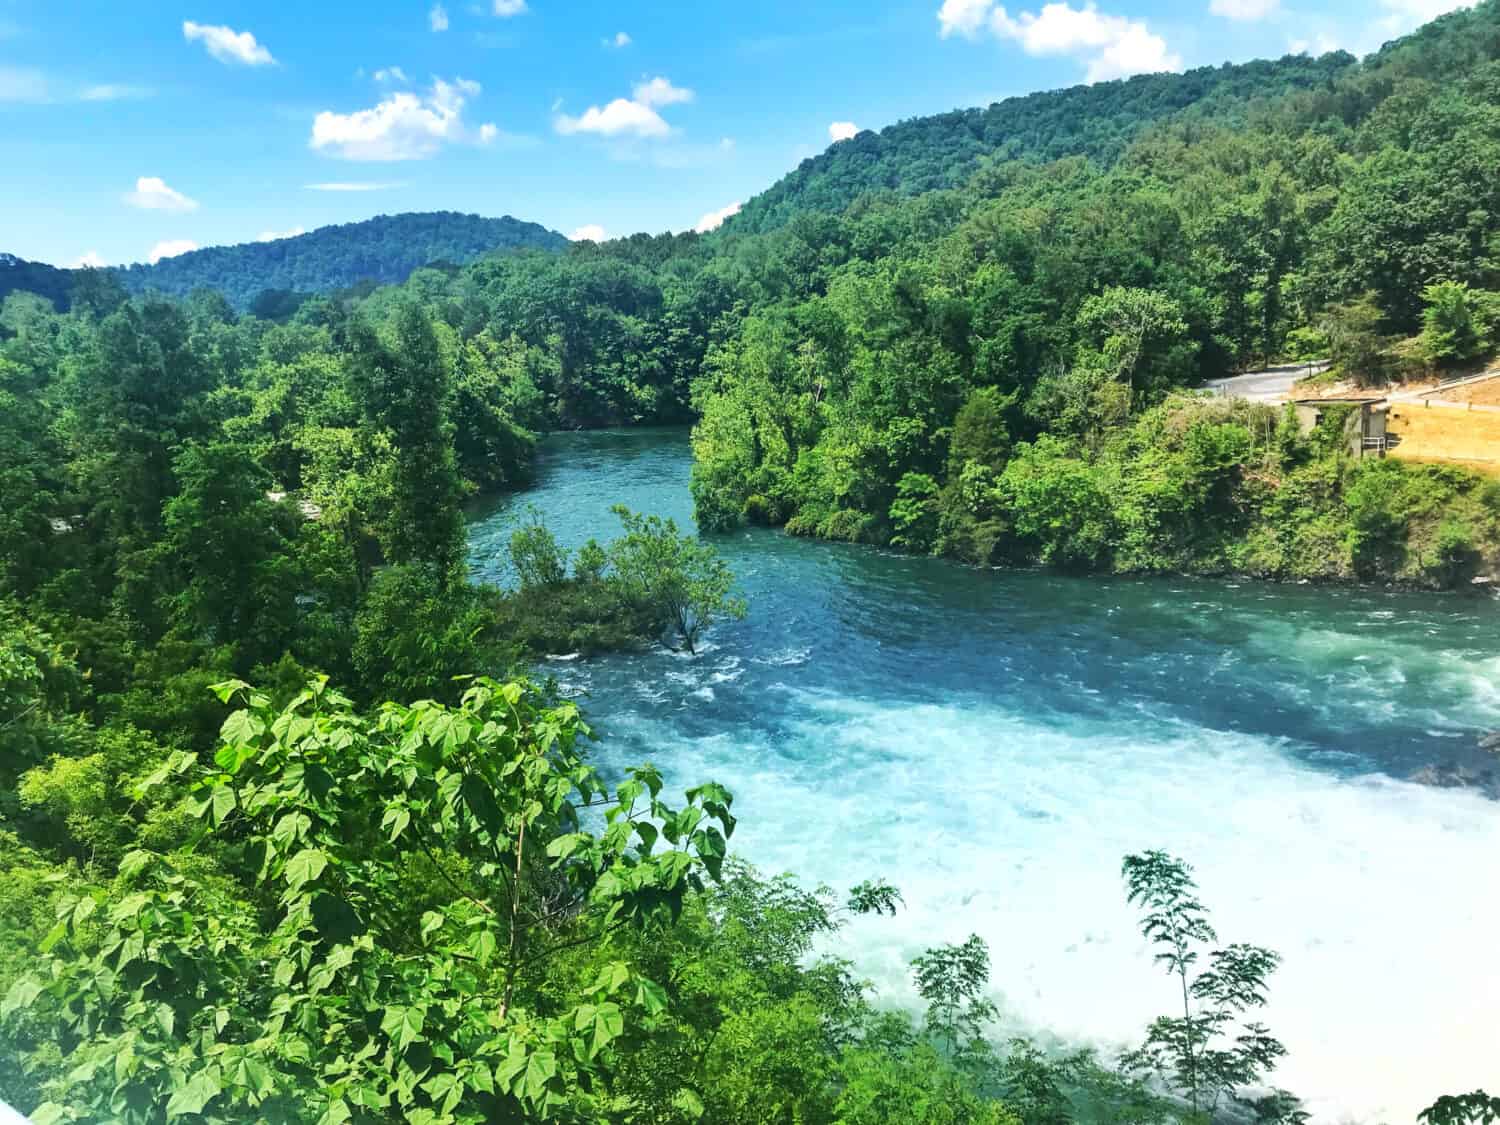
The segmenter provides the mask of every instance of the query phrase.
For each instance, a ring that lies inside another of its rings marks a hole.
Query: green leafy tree
[[[1422,1111],[1417,1119],[1425,1125],[1490,1125],[1500,1119],[1500,1098],[1490,1096],[1481,1090],[1469,1094],[1444,1096]]]
[[[950,1055],[957,1056],[972,1044],[982,1042],[984,1026],[997,1017],[997,1008],[984,996],[991,976],[988,947],[976,934],[962,943],[939,946],[927,951],[912,961],[913,977],[917,993],[927,1004],[926,1029],[945,1045]]]
[[[1210,1121],[1227,1097],[1262,1081],[1286,1050],[1261,1023],[1246,1019],[1247,1013],[1265,1005],[1267,981],[1281,959],[1269,949],[1238,943],[1208,952],[1205,966],[1198,968],[1204,947],[1217,940],[1187,863],[1156,850],[1126,857],[1122,866],[1130,902],[1143,910],[1141,932],[1156,949],[1153,959],[1175,978],[1181,993],[1182,1015],[1160,1017],[1150,1026],[1145,1043],[1122,1060],[1125,1068],[1156,1075],[1186,1097],[1194,1120]]]
[[[1427,353],[1441,364],[1457,364],[1474,358],[1493,346],[1493,318],[1495,310],[1492,295],[1480,293],[1461,282],[1443,281],[1427,286],[1422,293],[1423,304],[1421,342]]]
[[[172,619],[190,636],[203,632],[216,643],[242,646],[251,662],[283,652],[296,622],[295,596],[302,590],[292,542],[302,517],[293,505],[273,502],[266,493],[270,480],[241,446],[218,442],[186,447],[174,461],[173,470],[181,490],[164,505],[165,549],[183,573],[171,602]]]
[[[380,530],[381,544],[389,561],[428,565],[447,576],[461,565],[465,536],[460,505],[462,493],[447,410],[450,376],[429,316],[421,306],[409,299],[398,308],[388,340],[367,324],[357,323],[352,330],[351,379],[372,432],[371,439],[390,448],[387,473],[391,500],[387,509],[365,513]]]
[[[568,577],[568,552],[560,546],[543,521],[540,510],[532,505],[528,507],[525,521],[511,536],[509,546],[510,558],[523,590],[541,587],[556,587]]]
[[[734,575],[712,546],[691,535],[680,534],[674,520],[632,513],[622,505],[612,509],[624,525],[625,534],[610,545],[609,554],[613,572],[610,580],[627,601],[647,608],[689,653],[694,653],[702,632],[720,617],[742,618],[747,610],[743,600],[734,596]]]

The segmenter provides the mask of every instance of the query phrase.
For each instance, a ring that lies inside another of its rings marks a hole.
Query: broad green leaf
[[[394,1007],[388,1010],[382,1022],[382,1029],[393,1041],[397,1052],[404,1052],[410,1044],[420,1039],[425,1020],[425,1009],[418,1006]]]
[[[410,812],[404,806],[387,810],[382,825],[389,830],[389,841],[394,842],[405,830],[409,825],[411,818]]]
[[[598,1012],[593,1024],[593,1034],[590,1053],[596,1054],[613,1040],[623,1033],[624,1025],[623,1014],[617,1004],[610,1002],[599,1006]]]
[[[523,1093],[525,1099],[539,1106],[544,1103],[547,1084],[557,1074],[558,1068],[554,1053],[546,1048],[532,1053],[527,1061]]]
[[[238,744],[253,742],[264,732],[264,723],[248,711],[240,710],[227,717],[221,727],[220,734],[222,740],[227,743]]]
[[[495,1067],[495,1080],[502,1089],[519,1094],[519,1080],[527,1065],[528,1054],[524,1045],[517,1041],[512,1041],[506,1058]]]
[[[284,853],[289,852],[298,840],[304,837],[311,828],[311,820],[306,814],[299,812],[290,812],[283,815],[277,822],[271,833],[271,838],[277,845],[279,850]]]
[[[234,791],[227,785],[221,784],[214,787],[211,796],[211,804],[212,820],[215,826],[222,825],[235,808],[236,800]]]
[[[238,692],[249,690],[249,685],[243,681],[236,679],[231,679],[210,685],[210,689],[219,699],[223,703],[227,704],[232,696]]]
[[[497,939],[493,930],[487,928],[477,931],[471,938],[469,944],[471,951],[481,966],[487,966],[497,951]]]
[[[495,1089],[494,1079],[488,1066],[483,1061],[475,1061],[467,1072],[465,1080],[469,1088],[486,1093],[493,1093]]]
[[[149,852],[137,849],[129,852],[121,859],[118,870],[119,879],[129,880],[144,870],[150,863],[153,857]]]
[[[450,1113],[462,1096],[463,1090],[456,1075],[451,1072],[443,1071],[424,1081],[420,1086],[438,1104],[439,1112],[443,1114]]]
[[[198,1114],[222,1091],[217,1068],[209,1067],[193,1075],[186,1084],[177,1090],[168,1101],[165,1112],[168,1119],[183,1115]]]
[[[29,1008],[42,991],[42,984],[33,977],[23,976],[16,980],[8,991],[3,1002],[0,1002],[0,1019],[6,1018],[16,1011]]]
[[[38,947],[41,953],[47,953],[67,935],[68,924],[65,920],[57,923],[43,938]]]
[[[299,890],[309,882],[316,880],[327,867],[327,858],[321,850],[314,848],[305,848],[300,851],[286,864],[285,877],[289,887],[294,892]]]
[[[656,1015],[666,1008],[668,1001],[667,992],[657,983],[648,979],[641,979],[637,981],[636,998],[636,1003],[644,1009],[649,1015]]]

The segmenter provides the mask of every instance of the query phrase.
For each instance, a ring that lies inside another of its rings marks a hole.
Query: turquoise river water
[[[1192,861],[1222,938],[1264,944],[1283,953],[1266,1020],[1290,1049],[1276,1080],[1307,1099],[1318,1120],[1409,1121],[1434,1095],[1500,1083],[1500,804],[1470,791],[1436,789],[1404,780],[1432,762],[1476,760],[1479,735],[1500,727],[1500,601],[1224,581],[1089,579],[988,571],[750,529],[718,540],[751,605],[747,620],[715,626],[695,659],[664,650],[546,664],[565,692],[578,698],[601,739],[595,759],[606,772],[651,759],[678,790],[710,777],[732,788],[741,825],[731,844],[758,866],[844,889],[877,875],[898,884],[908,905],[896,920],[858,921],[838,944],[890,1000],[908,1001],[906,962],[926,946],[979,933],[992,947],[994,997],[1009,1025],[1109,1048],[1137,1038],[1153,1015],[1171,1010],[1173,987],[1154,967],[1123,897],[1118,865],[1124,853],[1158,846]],[[534,502],[567,547],[615,535],[614,502],[691,524],[690,451],[683,431],[634,431],[555,435],[543,444],[536,488],[475,510],[470,535],[474,573],[507,584],[506,544],[521,509]]]

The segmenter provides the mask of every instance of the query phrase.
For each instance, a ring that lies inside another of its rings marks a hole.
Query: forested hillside
[[[867,192],[892,192],[903,197],[962,186],[985,160],[1049,161],[1081,155],[1105,166],[1114,162],[1141,131],[1162,120],[1211,118],[1222,123],[1245,122],[1264,104],[1293,91],[1325,91],[1357,61],[1344,51],[1313,59],[1304,56],[1196,69],[1185,74],[1153,74],[1006,99],[983,109],[975,108],[905,121],[834,144],[752,199],[728,225],[741,232],[767,231],[807,210],[839,213]]]
[[[518,249],[561,250],[567,245],[566,238],[535,223],[452,212],[431,212],[380,216],[360,222],[325,227],[292,238],[191,251],[150,265],[136,264],[117,272],[131,292],[157,291],[180,296],[203,287],[220,290],[235,308],[243,310],[266,289],[300,293],[323,293],[367,282],[386,284],[404,281],[417,268],[434,263],[465,264],[492,252]]]
[[[73,271],[61,269],[42,263],[30,262],[7,253],[0,253],[0,299],[12,292],[24,292],[36,294],[44,297],[58,307],[65,308],[70,301],[74,277]]]
[[[344,289],[364,283],[379,285],[403,282],[416,268],[432,264],[463,265],[490,253],[524,249],[559,251],[567,246],[566,238],[535,223],[452,212],[404,213],[326,227],[293,237],[229,246],[213,246],[170,257],[153,264],[136,264],[113,270],[130,292],[154,291],[182,297],[201,287],[219,291],[239,311],[252,310],[274,318],[295,309],[298,297]],[[7,256],[0,260],[0,295],[17,290],[40,293],[64,307],[80,271],[65,271],[37,263],[29,263]]]

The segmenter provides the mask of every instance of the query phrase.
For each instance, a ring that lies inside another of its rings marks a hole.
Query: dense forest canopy
[[[491,253],[523,249],[558,251],[566,247],[566,238],[535,223],[451,212],[380,215],[368,220],[325,227],[287,238],[194,250],[149,264],[136,264],[112,270],[130,292],[185,296],[200,287],[220,291],[235,309],[275,317],[294,307],[298,298],[357,286],[400,283],[419,267],[437,264],[459,266]],[[15,290],[39,293],[63,306],[76,273],[0,255],[0,297]]]
[[[687,651],[711,621],[746,611],[711,543],[623,510],[621,538],[565,555],[540,524],[516,532],[514,591],[473,584],[466,568],[464,498],[526,483],[537,433],[558,427],[693,422],[697,518],[708,532],[749,521],[972,561],[1130,572],[1203,571],[1460,586],[1497,561],[1500,484],[1459,469],[1350,458],[1336,418],[1307,434],[1276,410],[1186,393],[1198,380],[1287,355],[1328,355],[1346,375],[1378,379],[1481,360],[1500,343],[1500,0],[1486,0],[1358,63],[1337,54],[1101,84],[865,133],[799,170],[723,230],[556,248],[556,235],[459,216],[400,216],[274,243],[187,255],[141,273],[82,272],[60,310],[54,273],[0,260],[20,283],[0,309],[0,1096],[54,1121],[749,1121],[854,1125],[1047,1125],[1067,1121],[1305,1120],[1272,1075],[1283,1046],[1255,1019],[1278,959],[1269,949],[1218,944],[1186,863],[1153,851],[1124,859],[1125,890],[1169,971],[1164,1015],[1121,1060],[993,1042],[989,952],[980,939],[928,949],[910,967],[923,1013],[891,1014],[826,943],[850,916],[900,910],[900,892],[873,877],[844,896],[762,876],[729,858],[733,797],[709,780],[674,798],[650,765],[607,782],[588,765],[584,717],[524,676],[537,656],[673,638]],[[1478,1096],[1437,1103],[1434,1125],[1496,1110]],[[376,269],[400,284],[348,291]]]
[[[745,205],[727,224],[739,232],[764,232],[807,210],[840,213],[864,193],[887,191],[903,196],[962,186],[987,160],[1051,160],[1083,155],[1100,164],[1112,164],[1139,133],[1157,121],[1208,118],[1225,123],[1246,122],[1260,105],[1290,92],[1327,90],[1337,78],[1357,64],[1347,52],[1333,52],[1315,60],[1304,55],[1196,69],[1185,74],[1153,74],[1006,99],[988,106],[899,122],[877,132],[866,130],[810,159]]]

